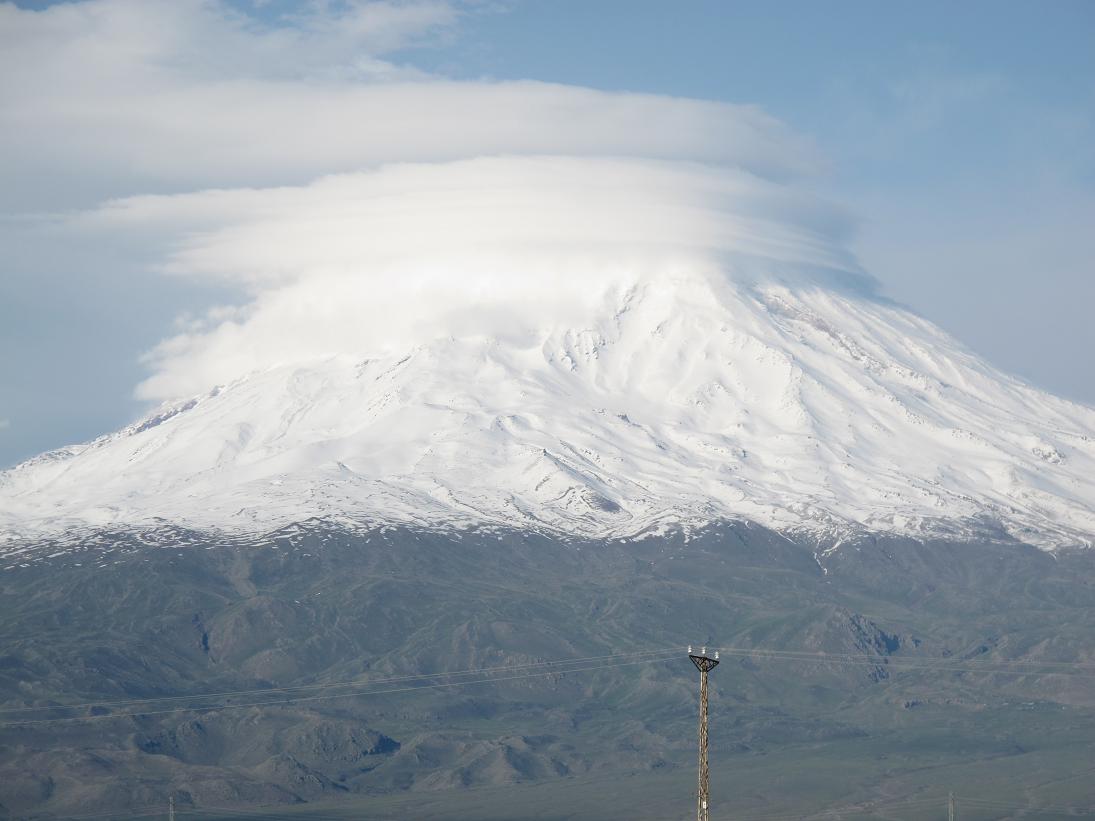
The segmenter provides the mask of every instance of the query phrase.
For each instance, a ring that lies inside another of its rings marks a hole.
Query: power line
[[[1072,664],[1076,668],[1074,672],[1063,670],[1042,670],[1040,662],[997,660],[980,661],[955,659],[951,657],[913,657],[875,656],[867,654],[852,654],[814,653],[802,651],[779,651],[754,648],[718,648],[724,655],[773,660],[882,667],[892,670],[922,670],[968,672],[987,674],[1053,676],[1080,678],[1095,678],[1095,669],[1083,663],[1053,662],[1048,664],[1060,666]],[[1024,665],[1018,669],[1011,665]]]
[[[1046,661],[1015,659],[996,659],[979,657],[963,658],[952,655],[948,656],[883,656],[867,653],[835,653],[824,651],[805,651],[770,649],[763,647],[718,647],[719,651],[726,654],[736,653],[743,654],[786,656],[807,659],[818,659],[841,658],[871,660],[886,660],[896,661],[903,660],[933,662],[957,662],[973,664],[1003,664],[1045,666],[1054,666],[1095,670],[1095,663],[1072,661]]]
[[[381,678],[350,680],[283,687],[259,688],[255,689],[116,700],[80,703],[0,708],[0,713],[40,711],[49,710],[84,709],[122,705],[154,704],[163,702],[240,696],[328,689],[341,687],[360,686],[436,678],[441,677],[480,674],[528,669],[549,666],[573,664],[615,658],[632,658],[676,651],[676,647],[662,649],[553,660],[517,665],[508,665],[433,673],[411,674]]]
[[[0,727],[10,727],[70,722],[101,720],[194,712],[207,712],[278,705],[363,696],[392,694],[429,689],[466,686],[612,668],[617,667],[664,662],[670,660],[671,656],[667,655],[663,658],[651,658],[635,661],[622,661],[598,665],[558,669],[460,682],[442,682],[408,687],[361,691],[332,695],[323,695],[239,704],[215,705],[203,707],[192,707],[98,715],[25,720],[1,723]],[[446,674],[438,674],[434,677],[444,677]]]
[[[1057,672],[1037,669],[1048,666],[1095,671],[1095,665],[1082,662],[1062,662],[995,659],[957,659],[952,656],[925,656],[905,657],[821,652],[777,650],[760,647],[723,647],[717,649],[725,655],[776,660],[925,669],[1024,675],[1064,675],[1086,677],[1080,672]],[[278,687],[89,702],[73,704],[58,704],[0,708],[0,713],[77,709],[159,703],[163,702],[305,691],[429,679],[445,676],[471,675],[561,665],[612,658],[641,656],[672,652],[674,648],[660,649],[553,660],[524,664],[395,676]],[[1011,669],[1015,667],[1032,669]]]
[[[1026,675],[1095,678],[1095,670],[1088,672],[1091,665],[1080,662],[1040,662],[1016,660],[959,660],[946,656],[895,657],[858,654],[778,650],[754,647],[725,647],[718,650],[730,656],[782,661],[879,667],[895,672],[921,670],[1006,675]],[[588,662],[644,656],[652,657],[676,651],[672,648],[649,650],[491,667],[293,686],[110,701],[88,702],[77,704],[0,708],[0,713],[23,713],[47,710],[93,709],[122,705],[129,707],[205,699],[316,691],[421,681],[458,676],[471,676],[551,667],[544,673],[531,673],[529,677],[607,668],[615,664],[567,669]],[[356,691],[345,694],[226,705],[191,706],[160,710],[137,710],[93,716],[58,717],[43,719],[22,719],[0,723],[1,727],[69,721],[96,720],[134,716],[233,709],[374,694],[369,691]],[[411,690],[516,679],[525,676],[506,676],[498,679],[415,686],[374,692],[407,692]],[[1039,670],[1045,664],[1067,669]]]

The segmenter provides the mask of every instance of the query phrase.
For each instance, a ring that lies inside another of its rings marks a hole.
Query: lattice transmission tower
[[[707,656],[707,647],[702,647],[699,654],[693,654],[693,648],[688,646],[689,657],[700,673],[699,757],[698,789],[697,804],[697,821],[709,821],[709,802],[708,731],[708,674],[719,662],[717,650],[712,657]]]

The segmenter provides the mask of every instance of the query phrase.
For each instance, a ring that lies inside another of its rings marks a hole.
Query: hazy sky
[[[277,336],[254,328],[293,321],[286,311],[330,310],[297,289],[304,266],[314,282],[329,283],[364,252],[353,231],[333,229],[332,204],[387,199],[415,208],[500,166],[466,164],[475,157],[560,155],[583,158],[591,180],[612,183],[621,157],[638,164],[626,173],[675,190],[685,203],[711,194],[693,175],[660,176],[663,163],[706,164],[749,174],[748,196],[849,247],[886,292],[932,319],[999,366],[1065,396],[1095,404],[1095,271],[1095,6],[1090,3],[942,3],[520,2],[347,3],[90,0],[86,2],[0,4],[0,403],[0,465],[118,428],[156,401],[261,360]],[[290,239],[316,236],[316,226],[335,238],[305,260]],[[513,171],[532,181],[542,169],[526,158]],[[376,168],[411,161],[428,170],[385,170]],[[396,220],[386,232],[413,230]]]

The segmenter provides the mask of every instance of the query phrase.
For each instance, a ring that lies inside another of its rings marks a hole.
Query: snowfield
[[[96,529],[171,525],[228,534],[257,533],[316,518],[350,526],[389,523],[434,528],[500,526],[590,537],[630,537],[727,519],[746,520],[830,544],[864,531],[953,538],[1012,538],[1048,549],[1091,544],[1095,528],[1095,410],[1042,393],[991,368],[925,319],[861,291],[771,280],[741,281],[696,273],[636,281],[612,291],[582,323],[508,334],[443,336],[378,358],[338,355],[262,369],[201,396],[170,404],[124,430],[82,445],[42,455],[0,474],[0,549],[14,555],[36,541],[71,542]]]

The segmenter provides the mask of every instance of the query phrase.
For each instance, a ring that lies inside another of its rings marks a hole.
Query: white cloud
[[[9,419],[4,418],[0,418],[0,430],[9,428],[11,424]]]
[[[793,181],[820,165],[812,146],[756,107],[529,82],[449,82],[388,62],[391,50],[455,25],[461,8],[446,2],[384,3],[313,4],[308,15],[277,26],[261,23],[216,0],[89,0],[34,13],[0,5],[0,69],[10,81],[0,86],[0,174],[10,181],[0,199],[9,208],[85,208],[66,229],[152,248],[158,265],[172,274],[210,279],[245,288],[247,299],[185,320],[147,359],[154,373],[139,390],[148,399],[196,392],[275,362],[347,351],[361,354],[442,334],[515,333],[562,318],[639,278],[718,269],[736,276],[856,268],[842,248],[846,226],[842,215],[797,190]]]
[[[212,278],[247,288],[252,298],[242,307],[212,312],[203,323],[191,321],[150,356],[156,374],[141,387],[145,398],[162,398],[200,391],[248,371],[286,361],[349,352],[366,357],[443,336],[470,334],[519,334],[557,322],[579,321],[589,306],[641,279],[699,272],[739,277],[820,278],[830,270],[853,271],[856,265],[842,248],[846,226],[839,213],[791,186],[768,181],[741,169],[658,160],[555,157],[480,158],[455,162],[388,166],[375,171],[327,177],[307,186],[208,192],[119,200],[79,220],[84,229],[163,235],[171,251],[162,264],[171,274]]]
[[[349,11],[333,16],[316,11],[290,27],[271,27],[233,11],[225,3],[196,0],[90,0],[35,12],[0,5],[0,173],[5,179],[0,208],[44,210],[92,204],[98,198],[150,191],[302,183],[321,175],[399,161],[433,161],[503,153],[643,156],[745,164],[778,176],[810,170],[817,160],[807,144],[757,108],[638,94],[618,94],[533,82],[447,82],[383,60],[384,53],[422,34],[453,24],[459,13],[448,3],[352,4]]]

